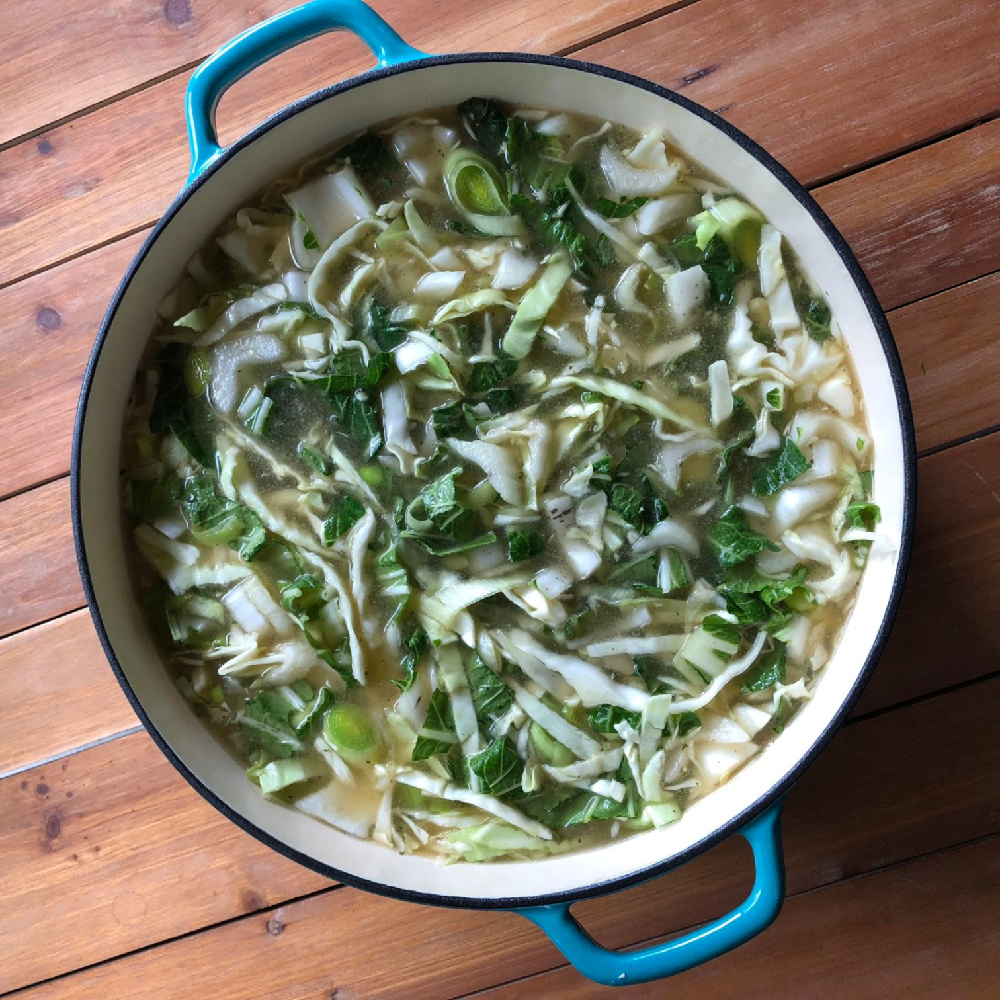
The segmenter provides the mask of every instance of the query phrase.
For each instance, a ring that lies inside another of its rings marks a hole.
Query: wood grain
[[[616,35],[580,51],[579,56],[647,78],[721,113],[775,154],[797,176],[812,184],[922,143],[946,130],[977,121],[1000,109],[1000,75],[996,60],[996,10],[988,0],[959,4],[938,0],[910,0],[904,5],[867,0],[817,2],[705,1]],[[932,61],[934,78],[930,91],[925,77]]]
[[[1000,252],[1000,120],[996,120],[818,189],[815,194],[860,259],[885,309],[892,308],[995,271]]]
[[[72,431],[81,380],[97,332],[111,296],[144,237],[130,237],[0,291],[0,314],[5,318],[0,330],[0,354],[5,359],[0,369],[0,495],[14,493],[68,472]]]
[[[180,189],[187,175],[188,159],[183,113],[187,71],[50,130],[43,135],[0,152],[0,238],[6,249],[0,261],[0,285],[154,221]],[[654,11],[675,6],[662,0],[613,0],[599,4],[581,4],[571,0],[556,0],[543,6],[532,0],[505,0],[477,7],[475,16],[457,15],[455,7],[425,0],[384,0],[375,6],[409,42],[427,51],[508,50],[563,52]],[[221,105],[219,122],[226,143],[295,99],[370,68],[373,56],[356,37],[340,33],[310,41],[279,57],[234,86]],[[221,23],[232,27],[210,33],[215,40],[201,47],[204,52],[239,29],[238,20],[256,21],[288,3],[270,1],[254,9],[254,16],[237,19],[220,4]],[[169,6],[190,4],[191,0],[166,0]],[[28,59],[38,46],[27,45]]]
[[[10,818],[0,830],[0,899],[0,939],[20,957],[16,967],[0,967],[0,991],[35,981],[243,913],[248,891],[273,903],[279,889],[291,895],[314,890],[322,881],[258,846],[212,810],[177,776],[143,733],[0,782],[0,814]],[[331,894],[117,963],[114,996],[128,997],[141,977],[177,988],[161,971],[172,963],[191,970],[186,996],[194,997],[211,982],[226,982],[230,996],[313,996],[338,985],[348,996],[381,997],[441,998],[490,985],[502,959],[507,979],[556,965],[557,958],[535,933],[510,916],[428,910],[340,888]],[[1000,830],[1000,787],[992,778],[1000,762],[994,722],[1000,703],[999,679],[843,729],[789,797],[784,826],[790,891],[799,892]],[[578,905],[580,918],[602,943],[614,947],[710,918],[735,903],[752,881],[748,853],[741,841],[732,841],[664,878],[617,897]],[[405,949],[405,966],[382,961],[387,941],[411,941],[418,933],[423,945]],[[91,996],[88,973],[74,979],[74,995]],[[73,887],[57,910],[49,902],[62,885]],[[329,942],[351,940],[351,949],[330,949]],[[142,996],[168,996],[153,985]],[[41,945],[59,939],[57,953]],[[135,918],[121,919],[125,906]]]
[[[328,887],[331,883],[272,852],[227,822],[185,783],[144,733],[129,736],[0,781],[0,898],[4,899],[0,930],[5,955],[17,955],[18,962],[0,962],[0,992],[222,919],[272,906],[282,900]]]
[[[43,1],[5,0],[0,5],[0,17],[6,29],[0,42],[0,54],[8,80],[16,82],[18,99],[6,108],[0,128],[0,144],[89,106],[96,104],[204,56],[228,38],[284,7],[282,2],[261,3],[255,12],[222,3],[199,3],[193,9],[190,0],[123,0],[112,5],[87,2],[67,6],[62,16],[53,19],[51,5]],[[86,89],[76,85],[86,79]]]
[[[790,900],[773,926],[746,946],[671,981],[626,988],[621,993],[628,998],[661,998],[668,995],[696,997],[700,1000],[768,1000],[789,995],[798,1000],[821,1000],[853,996],[871,1000],[941,1000],[994,1000],[1000,975],[1000,943],[992,916],[1000,886],[1000,838],[993,839],[917,861],[865,878]],[[588,1000],[608,997],[611,991],[587,980],[571,968],[476,993],[478,1000]]]
[[[991,36],[980,28],[990,9],[985,0],[963,6],[961,15],[942,17],[943,0],[906,5],[908,33],[933,40],[920,46],[900,41],[897,47],[915,52],[898,62],[885,59],[885,44],[867,25],[877,0],[810,3],[796,15],[792,3],[740,4],[741,17],[752,20],[752,30],[734,31],[728,26],[729,0],[703,0],[636,30],[633,45],[616,53],[609,41],[585,53],[612,56],[624,69],[642,69],[669,83],[715,66],[734,74],[723,95],[702,94],[696,86],[710,87],[711,74],[691,85],[692,97],[754,110],[746,123],[752,137],[761,137],[775,156],[789,161],[808,184],[933,137],[954,126],[954,97],[939,103],[926,97],[927,46],[943,31],[946,43],[935,55],[935,68],[947,96],[997,68],[980,54]],[[188,169],[182,114],[185,77],[175,77],[46,134],[52,152],[42,158],[32,142],[0,152],[0,190],[6,189],[10,208],[0,212],[0,233],[7,250],[0,262],[0,285],[152,222],[180,189]],[[616,3],[583,6],[567,0],[540,13],[538,5],[526,0],[456,21],[447,6],[398,2],[383,8],[403,34],[432,51],[479,49],[569,50],[606,27],[643,14],[650,4]],[[328,36],[280,57],[239,83],[223,101],[220,114],[226,142],[294,99],[369,65],[359,42]],[[892,113],[870,95],[869,80],[890,80],[895,93],[908,109],[898,130],[889,127]],[[979,114],[1000,107],[996,80],[964,101]],[[674,20],[685,30],[683,45],[672,42]],[[776,38],[781,38],[782,59],[774,60]],[[814,18],[823,21],[823,32],[814,29]],[[408,30],[427,21],[429,30]],[[818,153],[803,154],[815,142]],[[644,38],[654,30],[664,37]]]
[[[41,0],[2,0],[0,18],[7,28],[0,42],[4,72],[17,99],[8,105],[0,125],[0,145],[141,86],[201,59],[235,35],[290,6],[281,0],[265,0],[251,5],[183,0],[120,0],[112,6],[89,1],[67,7],[60,18],[52,18],[51,6]],[[384,0],[374,5],[413,44],[432,46],[435,30],[441,31],[446,20],[454,25],[454,13],[433,5]],[[583,38],[594,37],[616,25],[668,5],[647,3],[574,8],[560,20],[574,19]],[[550,34],[558,37],[560,24],[533,4],[509,0],[491,5],[487,16],[494,30],[508,22],[529,23],[535,39],[544,44]],[[344,72],[357,72],[365,63],[356,57]],[[333,50],[334,66],[343,61],[345,47]],[[85,89],[76,85],[86,79]]]
[[[69,479],[62,479],[0,503],[0,537],[5,541],[0,550],[0,637],[80,607],[84,602],[82,588],[76,568],[69,508]]]
[[[904,596],[889,645],[856,710],[869,711],[995,671],[1000,660],[1000,629],[995,610],[1000,599],[1000,578],[995,570],[1000,558],[1000,435],[995,434],[924,458],[919,463],[918,517],[913,560]]]
[[[138,721],[110,671],[88,613],[81,610],[0,641],[0,705],[4,705],[4,721],[0,731],[0,770],[6,773],[138,725]]]
[[[1000,381],[1000,352],[996,348],[996,318],[1000,313],[1000,271],[896,310],[889,317],[903,365],[916,423],[918,450],[937,448],[962,437],[1000,424],[1000,394],[993,389]]]

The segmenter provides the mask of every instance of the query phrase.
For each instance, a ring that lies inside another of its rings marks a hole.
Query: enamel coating
[[[191,80],[187,106],[192,152],[192,179],[139,251],[110,306],[86,371],[74,436],[71,495],[74,530],[84,589],[99,636],[120,684],[155,742],[196,790],[240,827],[281,853],[329,877],[372,891],[426,904],[517,910],[543,928],[582,972],[604,983],[635,983],[680,971],[733,948],[764,928],[779,910],[784,886],[778,827],[779,800],[825,744],[854,704],[887,640],[908,566],[915,514],[916,465],[912,418],[896,348],[876,298],[850,249],[810,195],[762,149],[722,119],[671,91],[603,67],[551,57],[496,53],[423,58],[359,0],[315,0],[241,34],[206,62]],[[152,328],[156,306],[189,257],[227,215],[274,176],[315,152],[377,121],[457,103],[478,92],[521,104],[551,106],[643,127],[661,127],[686,153],[756,203],[786,236],[843,321],[875,442],[875,499],[882,507],[886,546],[873,554],[853,613],[813,698],[788,725],[784,734],[720,789],[691,808],[678,823],[594,851],[527,862],[441,868],[429,859],[398,856],[372,843],[356,840],[263,798],[196,719],[164,671],[132,594],[118,519],[117,448],[131,379],[144,344],[136,332]],[[755,849],[756,881],[749,900],[722,919],[666,945],[619,956],[592,943],[568,914],[569,903],[640,883],[675,868],[734,833],[742,833]],[[218,147],[213,110],[225,88],[275,54],[305,39],[339,28],[354,31],[371,47],[380,68],[296,102],[226,150]]]
[[[568,902],[518,911],[540,927],[574,966],[588,978],[608,986],[632,985],[675,975],[719,956],[745,943],[765,929],[777,916],[784,901],[785,877],[780,829],[780,801],[738,831],[752,847],[755,867],[755,882],[746,900],[724,916],[677,938],[642,949],[625,952],[612,951],[597,944],[572,916]]]
[[[188,84],[185,107],[191,156],[190,182],[221,154],[215,126],[215,111],[224,92],[237,81],[272,58],[300,43],[335,30],[347,30],[358,36],[372,52],[379,68],[424,58],[426,54],[410,46],[370,7],[359,0],[311,0],[311,2],[284,12],[254,26],[229,41],[196,69]]]

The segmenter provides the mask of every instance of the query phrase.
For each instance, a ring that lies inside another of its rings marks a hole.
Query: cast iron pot
[[[426,904],[517,911],[536,923],[584,975],[608,985],[636,983],[674,974],[732,949],[763,930],[777,915],[784,897],[784,873],[779,827],[781,798],[830,738],[856,700],[885,643],[899,599],[911,547],[915,507],[916,466],[912,420],[898,354],[873,292],[848,246],[809,194],[761,148],[719,117],[671,91],[608,68],[559,58],[503,53],[429,56],[410,47],[361,0],[315,0],[256,26],[229,42],[195,71],[187,92],[187,116],[193,164],[188,182],[143,246],[114,296],[89,361],[76,422],[72,463],[73,524],[83,584],[99,636],[117,678],[152,738],[191,785],[233,822],[274,849],[321,874],[370,891]],[[640,129],[659,128],[686,153],[759,207],[787,239],[829,300],[851,351],[874,442],[875,500],[881,507],[884,542],[873,549],[854,609],[813,696],[779,737],[726,784],[690,808],[678,823],[593,850],[527,862],[440,865],[430,858],[398,855],[375,843],[358,840],[261,796],[239,765],[206,730],[175,687],[153,645],[130,582],[120,518],[119,444],[126,402],[157,304],[216,226],[267,182],[312,153],[383,119],[456,104],[473,95],[585,113]],[[735,833],[752,846],[757,875],[750,896],[729,914],[678,939],[619,954],[597,945],[568,912],[571,902],[631,886],[674,868]],[[291,46],[333,29],[357,34],[376,55],[377,68],[286,107],[227,150],[218,145],[213,114],[223,92],[246,73]]]

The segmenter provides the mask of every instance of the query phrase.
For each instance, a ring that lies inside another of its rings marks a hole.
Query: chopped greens
[[[746,513],[739,506],[731,506],[708,531],[706,538],[707,544],[723,567],[730,568],[738,565],[753,555],[766,550],[779,551],[779,546],[763,535],[750,528]]]
[[[800,476],[810,468],[811,464],[791,438],[785,437],[779,453],[773,458],[763,462],[759,467],[753,481],[753,491],[756,496],[770,496]]]
[[[540,108],[518,108],[487,95],[380,124],[294,167],[232,213],[162,299],[126,414],[121,499],[135,551],[135,588],[179,690],[275,808],[290,808],[400,854],[418,853],[445,863],[521,861],[594,846],[678,821],[778,735],[811,694],[837,642],[882,519],[871,490],[874,442],[832,306],[820,292],[829,276],[806,274],[789,241],[748,202],[706,175],[663,135]]]
[[[328,546],[333,545],[339,538],[350,530],[365,514],[365,509],[352,495],[345,494],[334,501],[329,510],[323,526],[323,542]]]

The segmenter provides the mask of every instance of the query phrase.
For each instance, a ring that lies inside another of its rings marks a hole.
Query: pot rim
[[[480,910],[506,910],[579,901],[635,886],[678,867],[723,841],[780,800],[830,741],[859,698],[885,647],[899,607],[913,546],[916,511],[917,464],[914,423],[900,358],[885,315],[861,266],[847,242],[806,188],[756,142],[717,114],[674,91],[637,76],[583,60],[529,53],[478,52],[430,56],[371,70],[319,90],[287,105],[217,155],[198,175],[186,183],[154,227],[126,271],[107,309],[84,373],[72,440],[70,502],[76,554],[87,604],[106,657],[126,697],[155,744],[193,789],[230,821],[268,847],[311,870],[349,886],[414,903]],[[825,728],[781,779],[760,794],[751,805],[669,859],[601,881],[541,895],[497,898],[433,895],[373,881],[319,862],[270,835],[219,798],[184,764],[150,719],[122,669],[105,628],[90,574],[83,532],[80,487],[82,437],[95,372],[104,345],[124,295],[153,245],[191,196],[237,154],[289,118],[338,95],[377,80],[435,66],[501,62],[539,64],[586,72],[638,88],[683,108],[716,128],[758,161],[796,198],[840,257],[865,305],[889,368],[902,435],[904,486],[901,540],[895,574],[878,632],[852,687]]]

